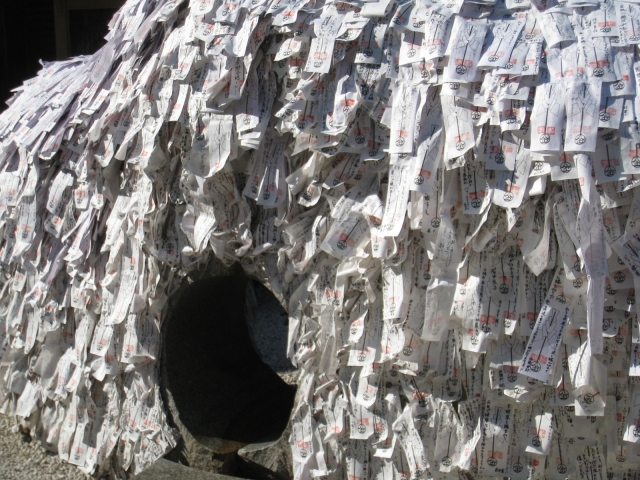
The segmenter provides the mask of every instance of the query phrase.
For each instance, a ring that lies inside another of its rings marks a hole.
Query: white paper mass
[[[640,101],[640,3],[636,0],[351,0],[129,0],[111,21],[106,45],[93,56],[46,64],[38,75],[19,88],[0,118],[0,343],[0,407],[32,431],[44,446],[88,473],[118,478],[141,471],[176,445],[177,435],[168,424],[158,386],[160,324],[167,314],[166,302],[185,275],[216,257],[228,265],[238,261],[248,274],[265,278],[289,306],[289,355],[299,371],[299,389],[291,419],[294,477],[360,480],[476,478],[630,480],[640,472],[640,342],[635,287],[640,284]]]

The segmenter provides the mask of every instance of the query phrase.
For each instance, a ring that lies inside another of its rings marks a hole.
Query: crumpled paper
[[[424,479],[507,477],[517,479],[632,479],[640,469],[640,337],[635,292],[640,275],[640,133],[638,127],[640,72],[640,5],[637,1],[553,0],[397,0],[334,2],[318,0],[129,0],[111,21],[106,45],[93,56],[52,63],[18,89],[0,119],[0,266],[1,411],[16,416],[49,449],[87,473],[117,477],[141,471],[176,445],[177,433],[168,426],[158,388],[157,363],[167,300],[188,273],[215,257],[265,281],[289,304],[288,354],[300,372],[290,440],[295,478]]]

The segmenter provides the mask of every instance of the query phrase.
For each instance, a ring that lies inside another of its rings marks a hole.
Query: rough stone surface
[[[290,384],[296,384],[297,370],[286,356],[288,328],[288,314],[274,294],[259,282],[249,282],[249,292],[254,299],[248,302],[248,321],[254,345],[261,359],[285,381]]]
[[[289,422],[286,429],[277,441],[247,445],[238,451],[238,461],[242,474],[251,478],[263,478],[271,480],[290,480],[292,477],[293,467],[291,449],[287,441],[291,432],[291,422]]]
[[[56,455],[43,449],[38,441],[31,441],[31,437],[18,431],[11,431],[15,423],[11,418],[0,414],[0,480],[87,480],[91,478],[85,475],[73,465],[64,462]]]
[[[148,469],[133,478],[132,480],[238,480],[238,478],[194,469],[163,459],[161,459]]]

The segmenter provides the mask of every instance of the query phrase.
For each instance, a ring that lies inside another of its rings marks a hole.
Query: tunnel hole
[[[246,444],[277,440],[286,427],[293,405],[295,390],[293,383],[294,368],[286,357],[287,319],[285,311],[271,292],[260,284],[244,277],[214,277],[196,281],[182,290],[169,317],[165,332],[165,376],[181,422],[200,443],[219,445],[221,439],[236,449]]]

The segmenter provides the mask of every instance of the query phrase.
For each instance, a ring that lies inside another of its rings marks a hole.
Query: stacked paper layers
[[[0,398],[3,412],[17,416],[47,447],[86,472],[116,476],[139,472],[174,446],[177,438],[166,421],[157,383],[158,344],[167,301],[188,273],[216,256],[228,264],[238,260],[249,274],[264,278],[289,303],[289,354],[301,371],[290,437],[296,480],[323,477],[349,480],[424,478],[636,479],[640,470],[640,341],[635,292],[640,274],[640,138],[637,119],[640,108],[640,1],[477,0],[353,1],[341,3],[316,0],[130,0],[112,20],[108,42],[96,55],[49,64],[19,89],[0,119],[1,311],[2,356]]]

